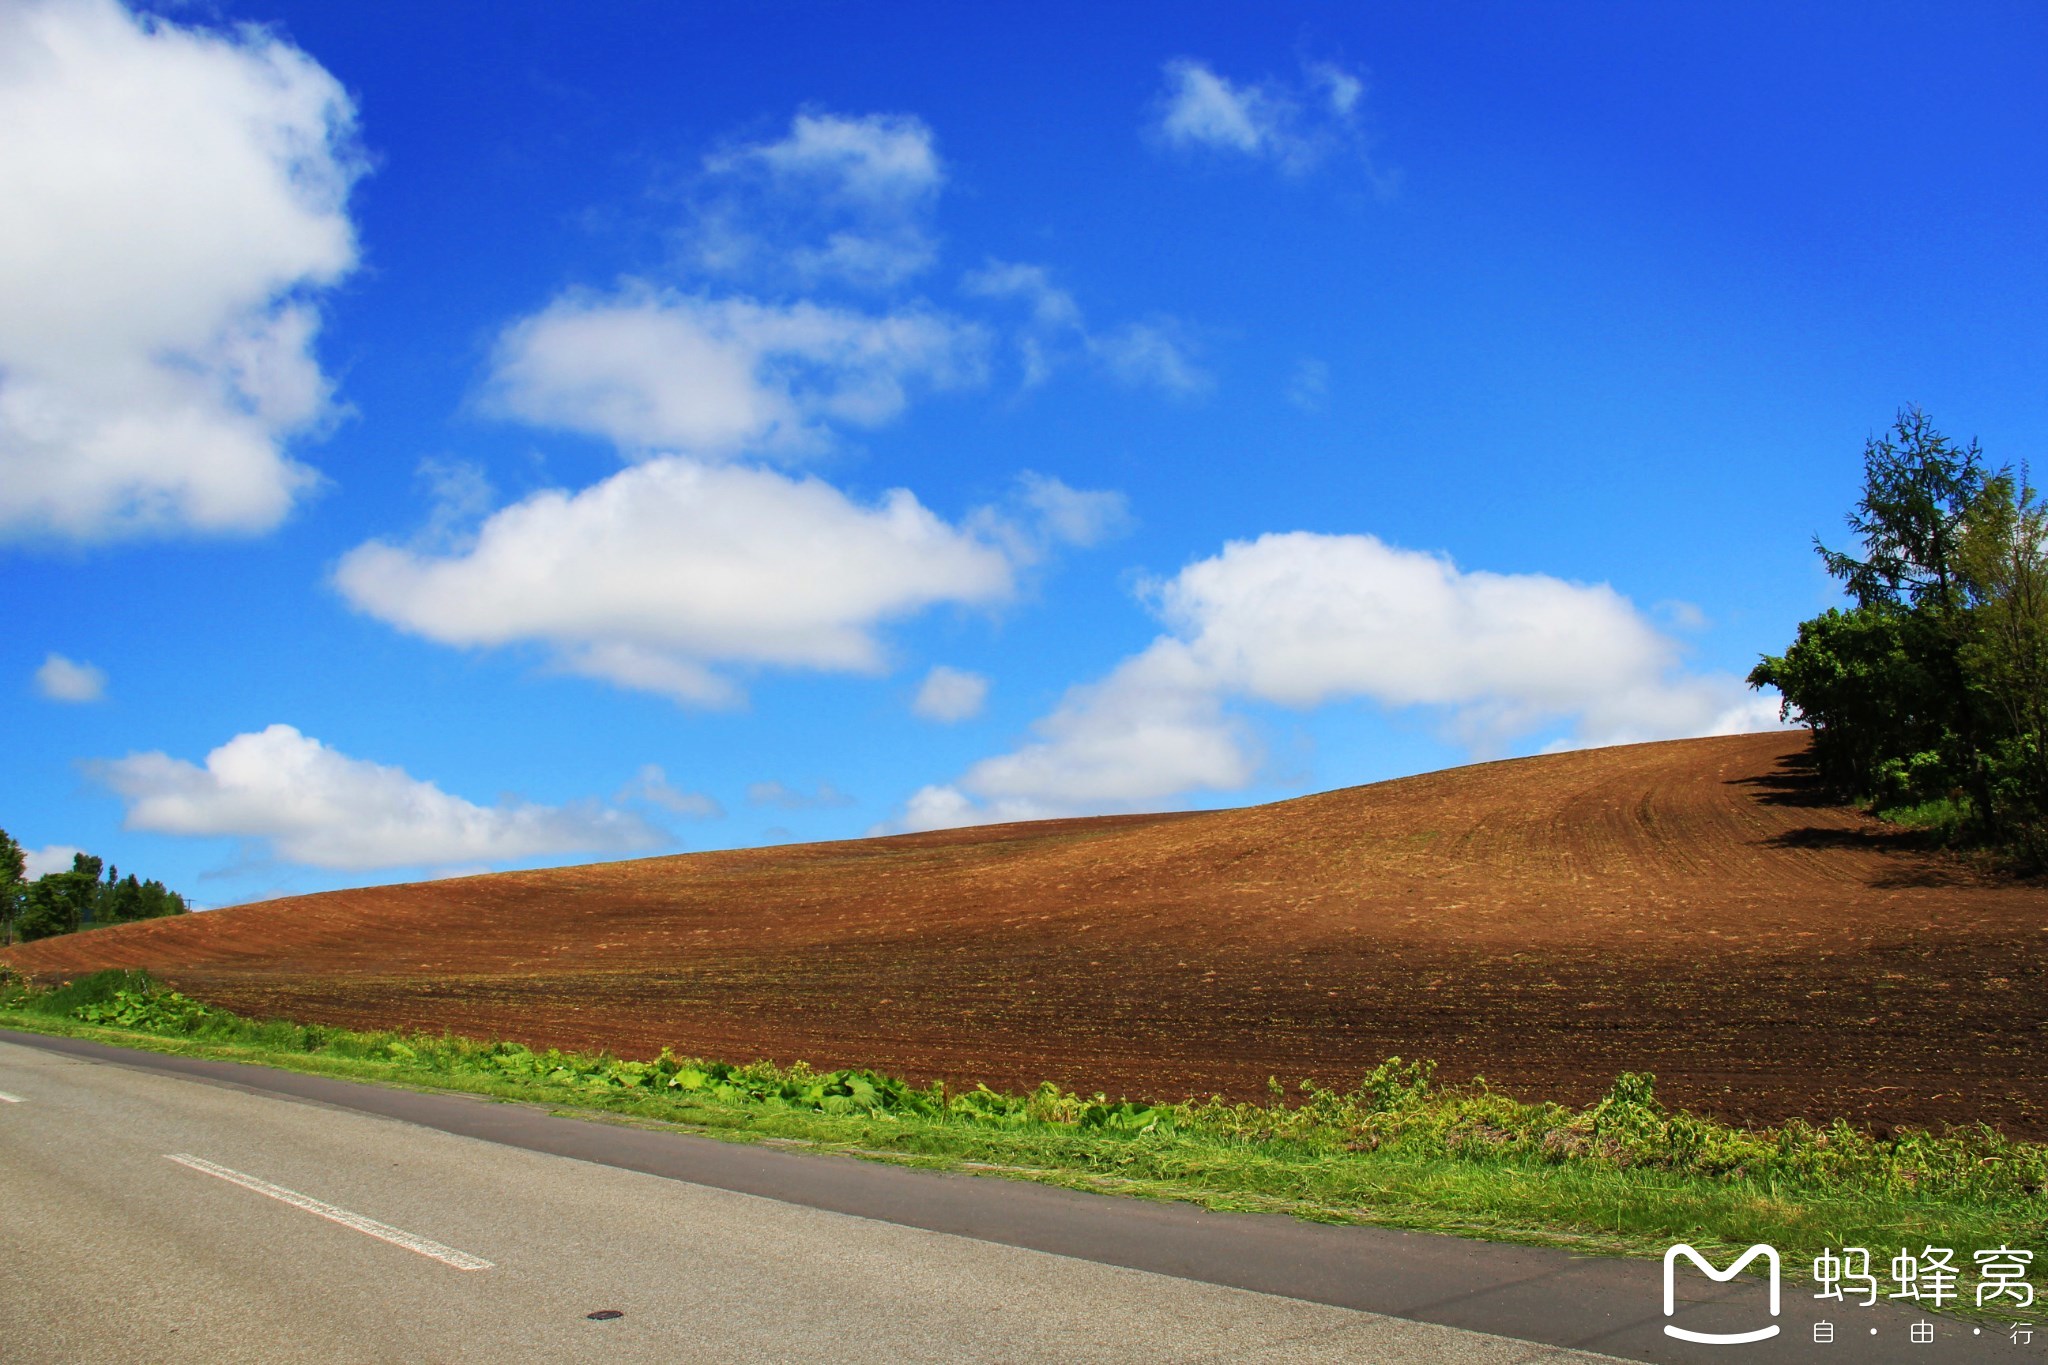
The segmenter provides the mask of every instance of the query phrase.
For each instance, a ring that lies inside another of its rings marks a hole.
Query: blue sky
[[[1808,547],[1854,500],[1862,442],[1910,402],[2002,463],[2036,456],[2047,433],[2048,14],[2033,6],[889,6],[351,6],[239,3],[138,13],[84,0],[0,4],[0,571],[6,582],[0,823],[46,861],[81,846],[211,903],[419,876],[1048,815],[1252,802],[1506,754],[1760,726],[1772,712],[1739,678],[1834,594]]]

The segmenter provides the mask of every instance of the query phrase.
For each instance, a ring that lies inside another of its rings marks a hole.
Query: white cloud
[[[732,701],[736,689],[711,666],[730,663],[873,673],[885,663],[876,631],[881,624],[939,603],[988,604],[1007,598],[1014,584],[1011,554],[982,535],[948,524],[900,488],[865,506],[822,481],[756,468],[657,458],[580,492],[544,491],[489,517],[466,549],[441,555],[374,541],[344,555],[334,581],[354,607],[404,630],[446,644],[479,648],[537,641],[551,647],[563,667],[699,705]]]
[[[601,639],[581,646],[560,649],[556,662],[562,672],[598,679],[625,688],[659,694],[683,704],[715,709],[738,707],[746,701],[744,691],[727,678],[689,658],[625,640]],[[589,567],[600,571],[606,566],[594,564]]]
[[[911,798],[904,823],[910,829],[1143,808],[1173,794],[1198,789],[1227,790],[1249,784],[1258,769],[1257,749],[1244,725],[1224,712],[1221,690],[1182,642],[1164,639],[1121,664],[1102,680],[1072,688],[1056,709],[1033,726],[1038,738],[1011,752],[975,763],[954,785],[923,788]]]
[[[47,699],[69,703],[89,703],[103,699],[107,679],[104,671],[90,664],[75,661],[53,652],[48,654],[34,676],[38,692]]]
[[[1182,146],[1205,146],[1256,155],[1271,140],[1281,116],[1270,96],[1256,87],[1239,87],[1195,60],[1176,59],[1165,66],[1168,88],[1159,117],[1159,130],[1170,144]]]
[[[1181,396],[1201,393],[1210,386],[1210,376],[1195,363],[1181,327],[1171,319],[1161,318],[1150,322],[1127,324],[1107,334],[1089,338],[1089,349],[1106,365],[1111,374],[1131,386],[1153,386]]]
[[[1656,609],[1669,625],[1675,629],[1691,633],[1704,631],[1711,623],[1705,613],[1696,604],[1676,599],[1659,602]]]
[[[35,880],[45,875],[71,871],[74,864],[74,858],[85,851],[77,847],[66,845],[49,845],[39,849],[24,849],[24,877],[28,880]]]
[[[1355,111],[1367,89],[1362,77],[1334,63],[1310,63],[1305,70],[1312,88],[1319,89],[1331,114],[1340,118],[1348,117]]]
[[[1060,545],[1088,548],[1127,533],[1134,524],[1125,495],[1117,491],[1076,489],[1057,478],[1026,470],[1019,475],[1002,503],[972,509],[961,525],[1002,548],[1013,564],[1021,567],[1042,562]]]
[[[285,442],[330,414],[328,384],[310,350],[318,321],[312,295],[353,268],[357,252],[344,201],[361,165],[352,150],[354,108],[336,80],[303,52],[252,26],[221,34],[130,15],[109,0],[14,0],[0,7],[0,223],[0,536],[93,539],[178,532],[247,533],[273,528],[317,477],[288,453]]]
[[[1612,588],[1570,583],[1544,575],[1460,571],[1445,557],[1388,546],[1374,537],[1291,533],[1232,543],[1154,589],[1160,613],[1200,660],[1205,672],[1235,691],[1287,705],[1311,707],[1341,695],[1365,695],[1393,706],[1490,707],[1503,697],[1531,716],[1574,711],[1621,679],[1655,675],[1674,661],[1674,649]]]
[[[923,789],[909,802],[904,823],[910,828],[1146,807],[1195,790],[1230,790],[1250,784],[1259,765],[1256,744],[1225,703],[1239,699],[1307,709],[1349,699],[1439,711],[1451,731],[1480,753],[1563,722],[1572,730],[1552,748],[1769,729],[1776,712],[1733,676],[1685,674],[1678,646],[1611,587],[1571,583],[1545,575],[1461,571],[1445,557],[1391,547],[1372,537],[1291,533],[1234,543],[1148,591],[1169,631],[1099,681],[1074,688],[1023,747],[976,764],[951,785]]]
[[[1106,490],[1076,490],[1058,479],[1026,470],[1018,479],[1018,499],[1052,539],[1082,547],[1093,546],[1127,531],[1132,523],[1126,496],[1119,492]]]
[[[730,171],[754,162],[783,179],[812,181],[830,198],[895,207],[921,200],[941,187],[943,172],[929,127],[914,116],[878,114],[856,117],[802,111],[792,119],[789,133],[779,141],[730,149],[707,158],[707,170]]]
[[[988,606],[1012,597],[1018,572],[1060,544],[1094,544],[1129,524],[1122,496],[1027,473],[1006,502],[947,522],[900,488],[872,502],[765,466],[831,446],[841,432],[890,422],[920,393],[984,381],[988,329],[919,303],[852,307],[809,299],[692,292],[629,279],[608,292],[571,291],[501,332],[481,403],[504,417],[608,440],[633,466],[580,491],[548,490],[488,513],[489,486],[477,470],[430,464],[435,506],[425,529],[405,543],[383,538],[358,546],[338,563],[333,582],[355,608],[424,638],[461,647],[541,646],[553,667],[700,706],[730,706],[744,699],[737,672],[758,666],[879,673],[887,662],[879,631],[888,623],[941,604]],[[707,218],[727,254],[718,268],[746,274],[745,252],[792,232],[815,244],[824,211],[915,225],[944,180],[928,129],[914,119],[802,113],[781,140],[730,147],[706,160]],[[1127,372],[1159,371],[1157,361],[1119,360]]]
[[[693,233],[697,265],[719,274],[811,285],[834,282],[875,289],[893,288],[930,266],[937,252],[928,221],[945,177],[930,128],[914,116],[878,114],[857,117],[802,111],[778,141],[731,146],[705,158],[706,182]]]
[[[984,298],[1020,300],[1029,307],[1034,324],[1045,329],[1082,328],[1082,313],[1071,293],[1053,283],[1050,270],[1043,265],[990,259],[980,268],[963,276],[962,289],[970,295]]]
[[[90,764],[89,773],[127,801],[126,828],[174,835],[261,840],[283,861],[325,868],[354,870],[402,866],[498,862],[550,855],[647,849],[667,842],[664,835],[634,815],[590,801],[555,807],[512,801],[481,807],[393,767],[347,756],[285,724],[274,724],[259,732],[240,734],[207,754],[203,767],[156,751]]]
[[[494,410],[524,421],[605,437],[629,454],[685,454],[708,460],[805,451],[825,444],[830,425],[877,426],[900,414],[913,387],[949,388],[980,381],[987,337],[974,326],[921,308],[874,315],[808,303],[766,304],[738,297],[711,298],[633,287],[612,296],[570,295],[506,330],[498,344],[487,402]]]
[[[1547,575],[1462,571],[1446,557],[1392,547],[1372,537],[1293,533],[1228,544],[1220,555],[1198,562],[1155,590],[1160,612],[1212,676],[1233,693],[1300,708],[1356,696],[1392,707],[1443,707],[1456,731],[1484,751],[1558,720],[1570,720],[1580,741],[1595,745],[1714,732],[1751,711],[1753,698],[1739,678],[1683,675],[1680,647],[1611,586],[1570,583]]]
[[[1018,301],[1029,310],[1028,322],[1017,341],[1026,387],[1041,383],[1062,365],[1084,357],[1127,386],[1154,386],[1184,396],[1207,390],[1212,380],[1195,359],[1195,350],[1178,321],[1166,317],[1122,325],[1104,333],[1091,330],[1071,293],[1053,283],[1051,271],[1043,265],[991,259],[962,278],[962,291],[977,298]]]
[[[989,681],[985,676],[939,664],[929,671],[912,702],[912,712],[922,718],[948,724],[960,722],[978,715],[983,708],[989,688]]]
[[[416,539],[422,547],[440,549],[465,543],[474,526],[491,510],[496,500],[496,491],[481,465],[460,460],[429,458],[421,462],[415,473],[428,492],[430,499],[429,518]]]
[[[1270,79],[1252,83],[1234,82],[1197,59],[1177,58],[1164,65],[1165,88],[1157,102],[1151,133],[1170,149],[1232,155],[1271,162],[1290,175],[1305,174],[1345,148],[1364,162],[1365,142],[1359,120],[1366,87],[1362,77],[1333,63],[1308,63],[1300,80],[1286,82]]]
[[[620,801],[635,800],[648,802],[674,814],[695,819],[715,819],[723,817],[725,812],[721,805],[708,794],[679,789],[668,781],[665,771],[659,765],[649,764],[641,768],[633,781],[623,788],[616,799]]]
[[[841,791],[829,782],[821,781],[813,793],[792,788],[779,781],[770,780],[750,784],[746,790],[746,798],[750,804],[763,805],[789,810],[845,807],[855,804],[855,798]]]

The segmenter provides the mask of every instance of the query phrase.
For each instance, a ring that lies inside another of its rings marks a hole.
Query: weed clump
[[[155,991],[155,983],[147,972],[138,970],[106,970],[63,983],[55,988],[38,990],[14,976],[12,987],[0,979],[0,1006],[32,1014],[58,1018],[76,1017],[78,1009],[104,1004],[122,994],[145,995]]]

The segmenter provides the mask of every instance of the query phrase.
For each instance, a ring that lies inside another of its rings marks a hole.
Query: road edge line
[[[250,1190],[364,1234],[443,1263],[463,1272],[494,1269],[494,1263],[292,1190],[194,1156],[180,1153],[164,1155],[168,1160]]]

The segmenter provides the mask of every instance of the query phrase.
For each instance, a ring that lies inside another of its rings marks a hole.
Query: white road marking
[[[0,1102],[11,1103],[20,1103],[25,1101],[21,1097],[5,1092],[0,1092]]]
[[[187,1154],[166,1154],[168,1159],[187,1167],[243,1187],[370,1236],[396,1245],[464,1271],[493,1269],[493,1263],[263,1180]]]

